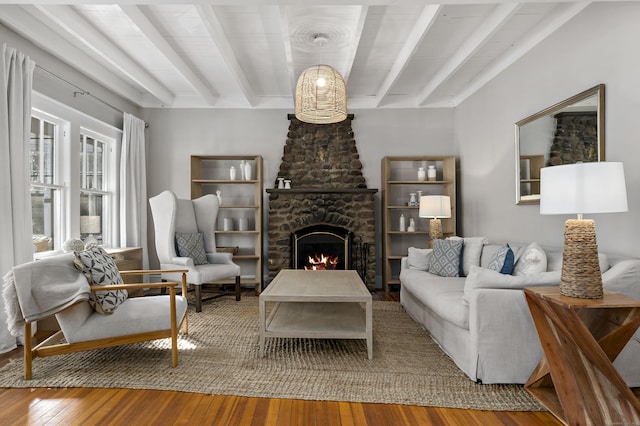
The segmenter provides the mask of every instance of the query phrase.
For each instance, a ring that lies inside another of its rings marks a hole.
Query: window
[[[117,189],[118,165],[116,159],[120,149],[121,130],[57,102],[33,91],[30,151],[30,165],[33,235],[36,252],[62,249],[64,242],[71,238],[82,239],[85,243],[92,242],[108,247],[118,246],[118,196]]]
[[[80,134],[80,230],[80,235],[85,243],[92,242],[99,244],[103,243],[102,232],[104,219],[103,206],[108,203],[109,194],[106,183],[108,179],[106,163],[107,159],[107,143],[89,135],[85,133]]]
[[[60,138],[60,127],[57,123],[47,120],[44,114],[39,114],[31,117],[30,144],[30,172],[32,215],[32,227],[34,246],[37,252],[41,251],[52,250],[61,233],[59,215],[62,198],[63,187],[59,184],[58,162]]]

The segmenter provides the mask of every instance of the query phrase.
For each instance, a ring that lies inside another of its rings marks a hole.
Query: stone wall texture
[[[291,268],[291,233],[309,226],[328,224],[341,227],[354,233],[353,244],[366,244],[368,248],[364,280],[372,285],[375,281],[375,190],[367,189],[351,125],[353,116],[340,123],[323,125],[303,123],[292,116],[278,176],[292,180],[292,190],[280,190],[273,188],[269,192],[269,281],[281,270]],[[357,247],[352,247],[352,253],[357,253]]]

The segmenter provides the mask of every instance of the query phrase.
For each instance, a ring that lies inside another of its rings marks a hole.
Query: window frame
[[[79,111],[33,90],[32,95],[32,116],[44,117],[48,121],[55,119],[64,124],[58,128],[63,138],[56,148],[58,152],[56,158],[58,162],[55,172],[58,174],[56,183],[61,191],[61,199],[56,212],[56,220],[59,231],[54,241],[53,249],[59,251],[65,241],[71,238],[80,238],[80,196],[82,188],[80,181],[80,133],[85,134],[106,143],[104,155],[106,159],[103,173],[108,174],[104,181],[103,191],[97,191],[108,198],[107,206],[103,204],[103,214],[102,247],[119,247],[119,157],[121,148],[122,130]]]

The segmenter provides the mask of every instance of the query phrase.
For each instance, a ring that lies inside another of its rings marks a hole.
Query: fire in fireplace
[[[321,270],[340,270],[351,269],[351,247],[352,233],[346,229],[329,225],[315,225],[295,231],[292,235],[292,269]]]
[[[304,266],[304,270],[335,270],[339,262],[339,257],[337,256],[326,255],[322,253],[321,254],[308,257],[308,262]]]

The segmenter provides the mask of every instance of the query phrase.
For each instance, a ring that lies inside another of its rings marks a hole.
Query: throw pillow
[[[503,274],[511,274],[514,266],[514,254],[508,243],[498,249],[490,261],[488,267],[488,269],[499,272]]]
[[[464,293],[462,297],[463,304],[469,305],[471,291],[479,288],[502,289],[521,289],[527,287],[559,285],[561,274],[560,270],[516,276],[508,275],[474,265],[471,269],[470,273],[465,280]]]
[[[423,249],[412,247],[408,247],[408,268],[411,269],[424,271],[428,271],[430,261],[432,253],[432,249]]]
[[[535,242],[528,245],[521,253],[518,259],[515,263],[513,271],[513,275],[519,275],[539,273],[547,271],[547,257],[545,251]]]
[[[485,237],[463,237],[454,236],[446,239],[454,240],[463,239],[462,268],[462,276],[468,276],[471,265],[479,266],[482,252],[484,245],[489,243]]]
[[[429,266],[429,272],[433,274],[445,277],[456,277],[460,276],[460,269],[463,245],[463,240],[443,240],[437,239],[434,241],[432,254]]]
[[[201,233],[176,233],[176,242],[178,254],[181,257],[185,257],[192,258],[195,265],[208,264],[204,242],[204,235]]]
[[[83,251],[74,251],[74,266],[83,273],[90,285],[97,286],[103,286],[106,288],[110,285],[123,284],[123,280],[117,267],[111,255],[107,253],[104,249],[98,246],[93,246]],[[89,303],[97,313],[108,315],[112,313],[119,305],[127,299],[128,295],[127,289],[117,290],[92,291],[89,296]]]

